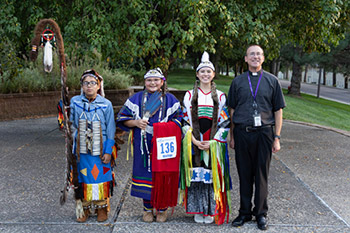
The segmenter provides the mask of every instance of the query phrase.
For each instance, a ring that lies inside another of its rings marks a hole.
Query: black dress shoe
[[[240,215],[234,219],[232,223],[232,226],[237,227],[243,226],[245,222],[251,221],[252,220],[252,216],[248,215]]]
[[[257,217],[256,222],[257,220],[257,225],[260,230],[267,230],[268,226],[266,217],[263,215],[261,215]]]

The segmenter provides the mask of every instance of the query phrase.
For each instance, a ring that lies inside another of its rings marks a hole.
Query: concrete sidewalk
[[[322,85],[320,87],[320,98],[326,99],[337,102],[349,105],[350,103],[350,89],[345,89],[328,86]],[[317,96],[317,92],[318,86],[317,84],[313,84],[302,82],[300,88],[300,92],[315,96]],[[281,83],[282,88],[287,89],[291,84],[291,80],[279,79],[280,85]]]
[[[229,224],[218,226],[214,224],[207,225],[194,223],[193,216],[185,214],[184,208],[180,206],[176,207],[173,214],[166,223],[155,223],[149,224],[141,222],[142,210],[142,200],[130,196],[129,182],[132,166],[132,161],[126,161],[126,144],[118,154],[116,176],[118,186],[111,200],[111,210],[108,221],[102,224],[96,222],[96,217],[92,217],[84,224],[80,224],[75,221],[73,194],[71,192],[67,202],[63,207],[59,203],[59,197],[63,188],[65,160],[64,153],[64,139],[62,133],[58,130],[55,118],[41,118],[36,119],[0,122],[0,201],[1,205],[0,218],[0,232],[217,232],[259,232],[254,221],[250,222],[239,228],[234,228]],[[282,131],[282,150],[273,156],[269,179],[270,192],[269,197],[269,228],[267,232],[350,232],[350,139],[350,133],[346,131],[339,131],[327,128],[286,121]],[[231,194],[232,202],[232,212],[230,217],[230,224],[238,212],[239,203],[238,180],[234,158],[234,152],[230,150],[231,160],[231,172],[233,187]]]

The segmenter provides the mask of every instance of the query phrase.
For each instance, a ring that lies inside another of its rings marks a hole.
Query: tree
[[[218,0],[208,1],[181,0],[179,1],[157,1],[123,0],[119,2],[121,9],[116,17],[116,29],[118,32],[116,52],[116,56],[126,61],[132,62],[134,58],[142,58],[147,69],[153,67],[160,66],[166,73],[169,67],[179,58],[185,58],[189,47],[192,47],[192,51],[201,53],[205,50],[212,53],[217,52],[214,47],[218,42],[218,35],[222,32],[227,32],[221,35],[220,43],[228,44],[228,37],[237,32],[233,20],[224,4]]]
[[[267,60],[271,60],[278,56],[280,46],[278,38],[276,36],[276,29],[274,26],[274,16],[278,10],[279,5],[277,0],[273,1],[257,1],[253,2],[241,0],[236,1],[224,1],[234,20],[238,33],[232,38],[230,38],[232,46],[220,45],[220,39],[218,39],[219,42],[216,46],[216,51],[220,51],[221,58],[224,62],[232,64],[234,67],[235,74],[243,72],[243,67],[245,67],[244,58],[247,46],[253,44],[260,44],[264,49]]]
[[[330,45],[330,52],[324,53],[315,52],[310,55],[311,59],[305,62],[308,64],[316,64],[324,69],[323,76],[323,84],[326,85],[326,72],[333,72],[332,85],[335,86],[336,84],[336,73],[338,72],[343,73],[345,77],[350,71],[350,61],[349,57],[350,47],[350,33],[346,34],[344,39],[339,42],[338,46]]]
[[[288,41],[293,44],[297,54],[299,54],[303,51],[308,52],[316,51],[325,52],[329,52],[331,44],[336,45],[342,37],[343,39],[344,33],[348,26],[347,22],[349,18],[349,10],[350,10],[348,1],[325,1],[321,0],[311,1],[312,0],[300,2],[296,0],[292,1],[280,1],[280,19],[277,21],[279,25],[279,34],[283,39],[284,41]],[[301,63],[297,60],[293,60],[293,74],[291,82],[290,94],[300,95],[301,70]]]
[[[349,57],[350,51],[350,34],[347,34],[345,39],[344,40],[340,42],[339,46],[332,50],[332,54],[333,62],[331,63],[333,66],[333,70],[334,68],[333,74],[335,74],[335,72],[339,72],[343,74],[345,76],[345,80],[344,80],[346,90],[348,87],[348,79],[350,75],[350,61]],[[335,79],[334,76],[333,79]]]
[[[204,50],[210,52],[212,61],[217,65],[234,66],[236,72],[241,71],[244,64],[243,59],[246,47],[250,44],[260,44],[264,49],[267,60],[266,65],[271,61],[278,62],[281,46],[291,44],[303,53],[318,51],[322,52],[329,51],[330,46],[337,43],[347,29],[350,15],[348,1],[308,0],[304,1],[296,0],[249,1],[211,0],[204,1],[192,0],[180,0],[176,1],[162,0],[134,0],[100,1],[83,0],[75,1],[41,0],[25,1],[16,0],[10,1],[6,0],[1,2],[2,16],[0,22],[1,26],[15,22],[16,33],[8,34],[9,41],[15,41],[15,50],[19,58],[29,53],[29,42],[35,25],[41,18],[52,18],[60,25],[65,42],[68,57],[81,59],[95,49],[102,54],[102,58],[108,60],[112,67],[120,67],[143,66],[149,68],[159,66],[166,72],[176,59],[182,59],[191,56],[199,57]],[[302,64],[295,64],[296,69],[301,69]],[[293,81],[299,77],[293,76]]]
[[[346,78],[345,83],[345,88],[347,88],[347,77],[349,76],[350,72],[350,61],[349,57],[350,51],[350,34],[348,33],[345,38],[344,40],[340,41],[339,45],[336,47],[332,47],[331,51],[329,54],[329,58],[325,63],[329,69],[333,71],[333,85],[337,84],[336,83],[336,73],[339,72],[343,74]]]
[[[5,3],[1,8],[0,15],[0,76],[4,75],[5,71],[7,71],[7,75],[10,77],[16,76],[21,66],[21,62],[17,56],[18,46],[15,42],[19,39],[21,35],[20,28],[20,24],[17,17],[14,17],[15,12],[15,7],[12,1],[5,1],[6,5]],[[4,78],[1,78],[1,81],[4,82]]]

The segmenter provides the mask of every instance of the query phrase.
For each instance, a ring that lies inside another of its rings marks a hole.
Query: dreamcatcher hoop
[[[50,28],[49,30],[48,28],[44,30],[41,35],[43,39],[47,41],[52,41],[50,40],[54,39],[54,33]]]

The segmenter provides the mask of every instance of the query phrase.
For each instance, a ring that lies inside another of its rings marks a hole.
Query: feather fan
[[[145,107],[145,113],[143,117],[143,119],[149,120],[148,119],[151,117],[157,112],[160,107],[161,103],[161,92],[157,91],[152,94],[147,101]]]

